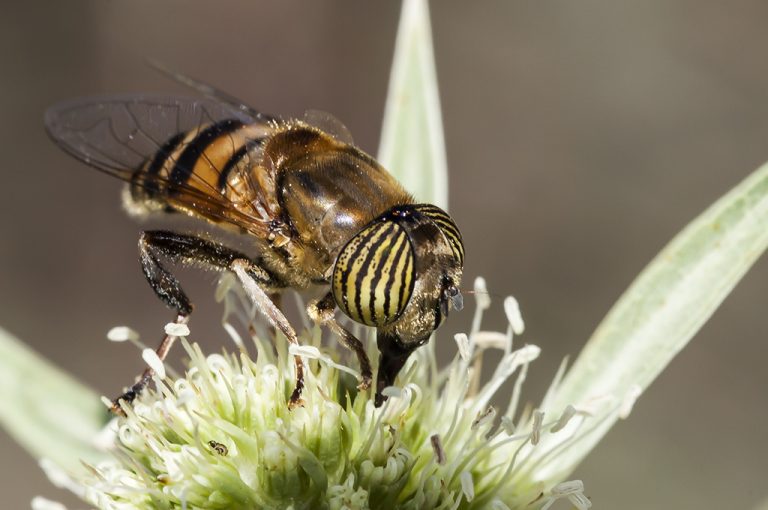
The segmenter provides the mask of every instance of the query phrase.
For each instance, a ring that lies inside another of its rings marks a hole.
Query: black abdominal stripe
[[[161,195],[170,196],[176,193],[191,189],[200,191],[204,194],[224,193],[229,175],[248,154],[250,150],[264,140],[264,130],[261,124],[246,124],[234,119],[227,119],[192,130],[176,134],[164,143],[160,149],[135,172],[131,181],[133,195],[155,198]]]

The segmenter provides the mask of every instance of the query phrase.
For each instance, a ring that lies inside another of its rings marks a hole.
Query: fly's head
[[[373,221],[345,245],[337,258],[332,277],[332,292],[339,308],[355,321],[377,328],[377,342],[380,354],[377,384],[376,404],[380,405],[384,399],[380,391],[394,383],[395,378],[412,352],[428,341],[431,335],[444,321],[451,310],[461,310],[463,303],[459,287],[462,275],[464,254],[462,239],[458,229],[449,215],[434,205],[397,205]]]

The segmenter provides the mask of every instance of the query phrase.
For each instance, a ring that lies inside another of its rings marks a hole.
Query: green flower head
[[[539,356],[539,348],[529,344],[513,350],[513,337],[524,330],[515,299],[504,300],[509,323],[505,333],[480,331],[482,313],[490,304],[481,279],[476,284],[478,300],[472,332],[456,336],[459,351],[452,363],[439,370],[434,357],[434,341],[419,350],[407,364],[400,379],[402,388],[387,388],[388,401],[380,408],[374,407],[370,391],[358,392],[356,371],[344,365],[346,352],[335,345],[324,347],[318,327],[302,333],[302,346],[291,349],[255,319],[240,286],[228,275],[221,280],[219,297],[225,301],[225,328],[241,348],[237,354],[203,354],[198,345],[183,342],[188,358],[184,376],[173,377],[158,369],[154,389],[147,392],[109,426],[114,432],[111,459],[88,467],[88,474],[72,483],[85,500],[103,509],[227,508],[360,509],[546,508],[555,498],[568,497],[580,508],[590,507],[579,482],[550,486],[531,477],[531,459],[542,434],[563,434],[565,425],[586,415],[572,408],[549,421],[542,410],[527,410],[516,417],[520,391],[529,363]],[[290,409],[288,402],[295,381],[291,354],[302,354],[309,368],[302,406]],[[500,361],[488,383],[480,384],[480,362],[484,350],[500,351]],[[513,375],[517,377],[510,403],[502,410],[490,404],[500,385]],[[251,331],[256,354],[248,354],[239,330]]]

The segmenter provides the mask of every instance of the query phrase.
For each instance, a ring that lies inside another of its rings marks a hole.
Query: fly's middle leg
[[[140,261],[143,272],[150,286],[161,301],[177,312],[176,323],[183,324],[188,322],[193,306],[177,279],[161,262],[161,258],[174,263],[190,263],[210,270],[219,271],[231,270],[237,274],[241,281],[246,278],[266,296],[261,286],[273,290],[283,286],[279,280],[244,254],[203,238],[166,231],[146,231],[141,234],[139,242]],[[139,395],[152,379],[154,372],[151,368],[147,368],[131,388],[113,401],[112,412],[122,413],[121,402],[128,405]],[[253,300],[273,325],[277,326],[290,339],[298,343],[295,334],[283,315],[267,297],[271,308],[262,301]],[[303,386],[303,365],[300,358],[296,356],[296,371],[297,379],[296,388],[291,396],[290,404],[295,405],[300,402],[300,397]],[[158,356],[162,361],[166,357],[177,337],[172,335],[166,335],[156,350]],[[291,331],[292,337],[286,332],[286,328]]]
[[[269,321],[272,327],[282,333],[291,345],[299,346],[298,336],[283,313],[273,301],[258,280],[253,275],[254,269],[259,269],[246,259],[235,259],[229,267],[240,281],[246,293],[254,304],[258,307],[260,311]],[[301,398],[304,385],[304,365],[300,355],[294,353],[294,358],[296,378],[296,385],[289,399],[289,406],[294,407],[303,405]]]

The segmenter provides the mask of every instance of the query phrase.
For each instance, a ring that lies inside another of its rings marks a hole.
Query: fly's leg
[[[252,263],[246,259],[237,259],[232,262],[230,268],[238,278],[250,299],[268,319],[272,327],[282,332],[290,344],[298,346],[299,342],[295,331],[282,312],[270,298],[259,283],[258,279],[254,277]],[[289,406],[294,407],[302,405],[301,395],[304,385],[304,366],[301,358],[298,354],[294,355],[296,379],[296,385],[289,400]]]
[[[356,354],[360,365],[361,375],[361,380],[358,386],[359,390],[366,390],[371,386],[372,378],[372,373],[371,364],[363,345],[361,341],[350,332],[339,324],[334,318],[336,305],[333,295],[329,292],[319,301],[310,303],[307,308],[307,312],[311,319],[321,326],[325,326],[338,336],[342,344]]]
[[[148,367],[142,373],[136,382],[124,393],[112,401],[110,409],[112,413],[123,415],[124,413],[121,407],[121,402],[130,405],[149,383],[154,375],[154,370]],[[178,337],[166,334],[156,350],[158,357],[163,361]],[[189,313],[185,314],[179,313],[175,321],[176,324],[186,324],[189,319]]]
[[[139,241],[140,261],[143,273],[154,292],[165,304],[177,312],[176,323],[187,323],[193,307],[176,277],[161,264],[160,259],[164,258],[173,263],[183,262],[200,266],[206,269],[218,271],[231,270],[236,272],[235,267],[241,268],[254,285],[263,285],[273,290],[282,287],[281,282],[267,271],[241,253],[214,242],[199,237],[179,234],[167,231],[147,231],[142,233]],[[136,383],[125,393],[113,401],[112,412],[121,413],[120,401],[130,404],[150,382],[154,373],[151,368],[147,368]],[[177,337],[170,335],[166,335],[156,350],[158,357],[164,360]],[[297,388],[294,392],[300,394],[303,383],[303,367],[299,358],[297,362]],[[257,303],[266,315],[263,304]],[[294,395],[290,401],[294,403]]]

